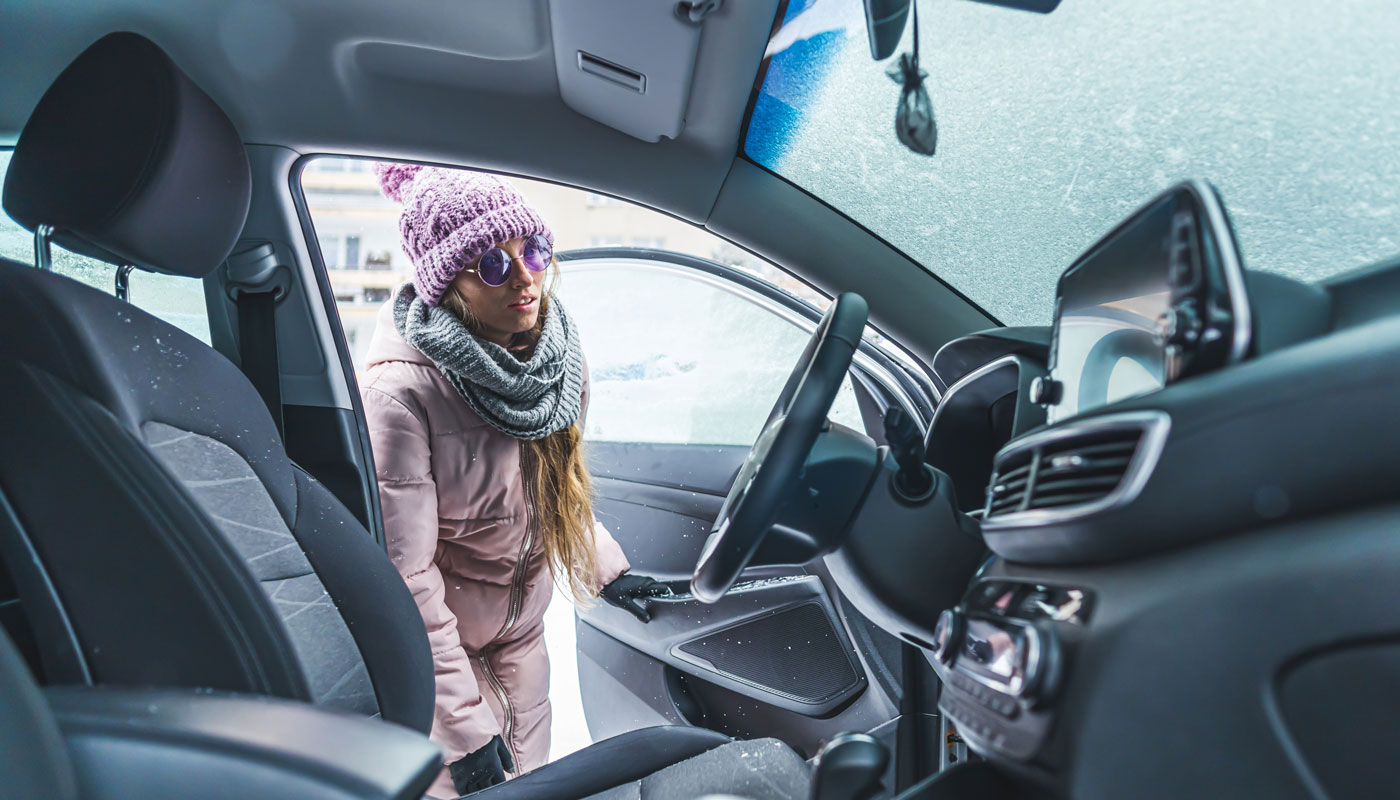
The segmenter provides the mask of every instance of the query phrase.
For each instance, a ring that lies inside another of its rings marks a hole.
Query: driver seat
[[[433,717],[434,677],[425,629],[406,585],[370,534],[321,484],[290,461],[265,404],[237,367],[207,345],[121,300],[61,275],[0,258],[0,285],[8,302],[0,321],[0,389],[11,412],[0,416],[0,553],[20,592],[46,683],[210,688],[278,696],[387,720],[427,734]],[[23,130],[4,186],[4,210],[25,227],[54,226],[56,243],[103,261],[202,279],[222,263],[240,235],[250,204],[251,178],[241,139],[224,113],[151,41],[125,32],[98,40],[61,74],[41,100]],[[498,800],[641,795],[646,783],[663,777],[671,788],[805,798],[806,766],[792,750],[769,743],[763,747],[772,769],[751,775],[752,794],[737,769],[716,769],[716,759],[745,758],[754,746],[705,729],[668,727],[641,730],[608,740],[476,796]],[[691,779],[733,772],[738,784],[702,787]],[[709,766],[664,768],[703,754]]]

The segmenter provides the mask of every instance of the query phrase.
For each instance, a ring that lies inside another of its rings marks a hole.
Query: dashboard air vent
[[[1087,435],[1054,445],[1047,445],[1040,451],[1035,479],[1027,508],[1047,508],[1091,502],[1109,494],[1123,478],[1141,437],[1141,431],[1123,430]]]
[[[993,477],[989,486],[985,519],[992,520],[1023,512],[1060,512],[1077,515],[1097,509],[1140,489],[1141,480],[1154,464],[1164,442],[1169,419],[1165,414],[1143,413],[1091,419],[1051,429],[1005,448],[996,458]]]
[[[1032,450],[1026,450],[1008,455],[1005,459],[997,462],[997,472],[993,476],[989,491],[989,503],[985,517],[1021,510],[1025,502],[1031,469],[1036,453]]]

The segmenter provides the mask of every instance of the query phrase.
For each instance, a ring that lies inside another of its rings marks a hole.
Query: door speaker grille
[[[681,644],[678,650],[694,658],[705,661],[721,674],[802,703],[818,704],[850,689],[860,679],[857,671],[822,605],[812,601]]]

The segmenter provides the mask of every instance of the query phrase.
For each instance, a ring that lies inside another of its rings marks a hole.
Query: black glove
[[[509,750],[499,735],[493,737],[485,746],[465,756],[448,767],[454,786],[459,795],[467,795],[490,787],[505,782],[505,772],[515,772],[516,766]]]
[[[630,613],[644,623],[649,622],[651,618],[646,601],[642,598],[664,596],[672,593],[669,587],[649,577],[629,574],[623,574],[602,589],[601,596],[605,601]]]

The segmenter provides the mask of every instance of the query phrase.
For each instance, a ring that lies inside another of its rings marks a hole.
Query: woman
[[[580,448],[587,378],[576,328],[548,285],[558,269],[552,258],[552,234],[542,217],[506,181],[482,173],[382,163],[375,167],[386,195],[404,205],[399,228],[415,274],[384,307],[370,348],[362,392],[374,454],[389,553],[415,597],[429,634],[435,666],[436,704],[432,737],[446,752],[448,769],[434,786],[433,795],[455,796],[484,788],[545,763],[549,747],[548,663],[541,622],[552,593],[551,573],[580,602],[597,595],[647,621],[644,597],[667,593],[666,587],[646,577],[626,575],[629,564],[613,538],[593,519],[588,476]]]

